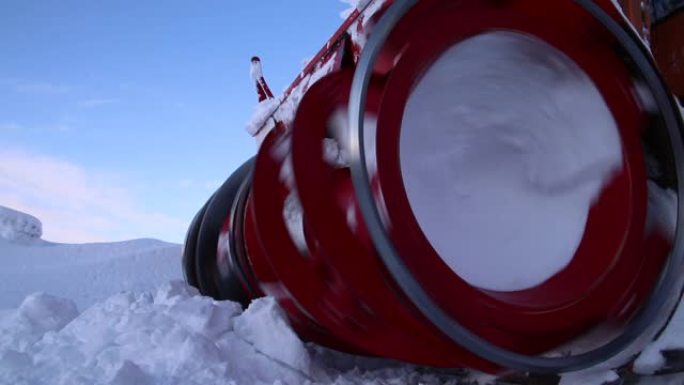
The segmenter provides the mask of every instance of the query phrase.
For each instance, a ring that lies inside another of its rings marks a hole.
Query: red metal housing
[[[672,263],[676,240],[669,230],[648,221],[650,182],[679,193],[677,181],[682,134],[668,129],[682,125],[671,99],[658,99],[657,92],[647,87],[648,76],[628,60],[618,36],[578,1],[421,0],[399,19],[383,43],[373,66],[363,112],[377,117],[375,144],[377,169],[369,176],[374,202],[385,226],[370,232],[348,164],[326,160],[325,143],[343,141],[330,122],[346,114],[362,49],[377,23],[394,2],[374,0],[353,13],[286,91],[278,111],[263,129],[269,130],[247,177],[244,172],[229,184],[231,211],[224,214],[216,258],[196,255],[196,267],[206,286],[216,287],[217,297],[237,299],[225,281],[239,282],[241,302],[264,294],[275,297],[288,314],[294,328],[302,337],[340,350],[392,358],[422,365],[444,367],[470,367],[498,373],[510,365],[475,353],[467,343],[453,340],[414,299],[388,267],[373,231],[385,232],[400,260],[427,295],[448,316],[478,338],[515,355],[538,357],[553,351],[564,352],[565,346],[601,326],[619,332],[639,316]],[[619,128],[624,160],[622,170],[592,206],[583,239],[570,265],[542,284],[529,289],[509,292],[485,290],[471,285],[449,269],[424,235],[407,198],[398,158],[403,111],[414,85],[442,52],[465,39],[492,30],[508,30],[534,36],[562,51],[584,71],[600,91]],[[618,11],[607,1],[596,1],[613,22],[628,30]],[[658,177],[646,165],[653,160],[662,164]],[[650,106],[649,91],[658,107]],[[566,365],[556,370],[574,369],[573,365]]]

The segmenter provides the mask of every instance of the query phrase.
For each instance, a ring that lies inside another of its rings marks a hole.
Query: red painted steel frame
[[[646,210],[646,178],[639,134],[649,127],[632,90],[631,74],[616,51],[613,39],[598,23],[572,1],[458,1],[424,0],[395,28],[382,54],[375,81],[371,85],[367,113],[378,116],[377,147],[378,174],[373,177],[377,203],[387,209],[388,229],[394,245],[426,291],[451,315],[478,335],[498,345],[516,352],[537,354],[559,346],[603,322],[622,323],[631,317],[648,294],[667,252],[657,236],[643,236]],[[494,29],[505,29],[533,35],[564,52],[590,77],[603,96],[618,125],[623,147],[623,169],[592,207],[583,239],[572,262],[561,272],[535,288],[514,292],[495,292],[472,287],[454,273],[435,252],[418,225],[405,192],[399,163],[399,142],[402,115],[409,94],[423,72],[447,49],[465,38]],[[337,110],[346,108],[354,68],[339,68],[310,87],[298,108],[295,120],[291,125],[268,134],[257,157],[251,190],[243,219],[247,258],[241,263],[250,269],[247,285],[259,287],[264,293],[276,297],[286,311],[297,331],[306,338],[343,350],[399,359],[425,365],[452,367],[463,366],[497,372],[496,366],[470,353],[447,338],[431,325],[399,290],[377,256],[361,218],[347,168],[331,166],[323,160],[323,139],[330,136],[328,124]],[[285,202],[290,195],[302,203],[306,250],[300,250],[290,236],[284,218]],[[337,41],[359,16],[355,11],[330,41]],[[326,47],[311,61],[305,73],[326,57]],[[608,0],[600,3],[622,22]],[[286,94],[299,83],[300,75]],[[231,230],[228,221],[223,232]]]

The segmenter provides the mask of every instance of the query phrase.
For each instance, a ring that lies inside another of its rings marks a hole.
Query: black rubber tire
[[[207,201],[197,213],[192,220],[185,238],[182,255],[182,265],[185,279],[188,285],[195,287],[199,289],[197,275],[195,266],[196,264],[196,254],[195,254],[200,227],[205,212],[208,204]]]
[[[246,205],[251,190],[252,176],[250,172],[244,179],[236,195],[230,215],[232,227],[228,233],[227,246],[228,255],[220,261],[217,260],[218,266],[218,283],[217,287],[220,297],[232,300],[240,303],[245,310],[253,299],[264,295],[254,286],[258,280],[254,276],[250,266],[246,266],[242,261],[249,259],[244,238],[244,225]]]
[[[195,268],[198,286],[201,293],[219,300],[228,299],[242,303],[249,300],[239,286],[239,281],[232,276],[226,283],[226,277],[221,277],[219,282],[219,277],[216,258],[217,254],[218,240],[223,223],[230,214],[239,189],[245,178],[249,176],[254,162],[254,157],[239,167],[220,187],[209,201],[200,225],[195,250]],[[219,291],[219,283],[223,288],[227,283],[236,289],[228,293],[223,290]]]

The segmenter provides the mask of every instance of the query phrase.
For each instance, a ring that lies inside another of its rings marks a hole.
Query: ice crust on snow
[[[21,212],[2,206],[0,206],[0,238],[9,241],[32,241],[39,240],[42,235],[42,223],[36,218],[28,214]]]

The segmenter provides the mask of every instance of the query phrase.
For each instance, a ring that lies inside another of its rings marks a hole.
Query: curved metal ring
[[[443,311],[428,295],[397,253],[384,227],[376,205],[369,180],[364,143],[364,113],[368,89],[374,64],[382,46],[394,27],[418,0],[399,0],[392,5],[374,28],[358,62],[351,89],[349,107],[351,163],[352,179],[362,215],[382,262],[405,294],[422,313],[445,335],[477,356],[501,366],[525,372],[542,373],[556,373],[584,369],[605,361],[624,351],[639,338],[648,335],[652,338],[662,326],[657,320],[661,315],[671,313],[675,303],[669,303],[674,293],[681,294],[683,283],[680,278],[684,259],[684,239],[682,231],[677,232],[671,254],[647,303],[621,335],[600,347],[581,354],[563,357],[545,357],[520,354],[501,348],[474,334]],[[628,31],[590,0],[574,0],[611,32],[634,62],[652,93],[673,144],[672,148],[677,164],[684,164],[684,146],[681,141],[682,124],[671,96],[644,49]],[[681,184],[684,179],[684,167],[680,166],[676,169],[678,181],[678,202],[684,200],[684,194]],[[684,217],[684,207],[678,204],[678,220]]]

